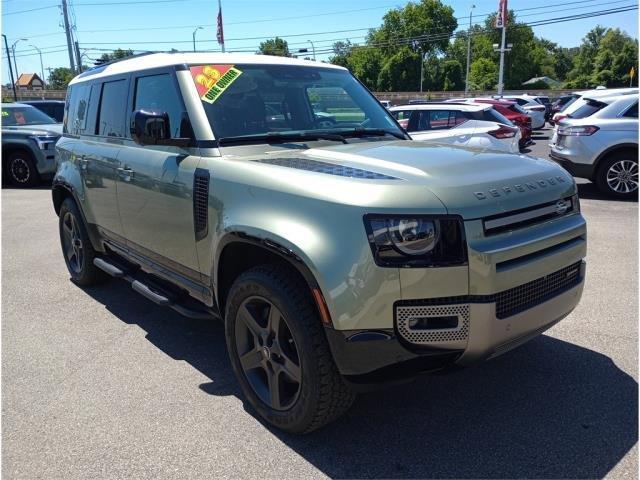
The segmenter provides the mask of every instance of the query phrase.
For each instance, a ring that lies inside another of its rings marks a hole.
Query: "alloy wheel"
[[[29,180],[31,175],[30,168],[26,160],[22,158],[18,157],[11,160],[10,168],[10,172],[15,181],[21,184],[26,184]]]
[[[274,410],[287,410],[294,405],[300,392],[302,381],[302,372],[298,349],[283,314],[275,305],[265,298],[256,296],[246,299],[240,306],[236,317],[235,332],[235,341],[240,364],[247,381],[259,399]]]
[[[84,265],[84,250],[77,221],[74,215],[70,212],[66,212],[63,218],[62,227],[63,225],[63,246],[66,259],[71,270],[75,273],[80,273]]]
[[[631,160],[619,160],[612,164],[607,171],[606,180],[610,189],[618,193],[630,193],[635,192],[638,188],[638,164]]]

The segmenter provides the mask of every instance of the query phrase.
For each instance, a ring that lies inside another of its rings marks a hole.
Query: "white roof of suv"
[[[192,65],[221,64],[254,64],[287,65],[309,66],[345,70],[346,68],[331,64],[276,56],[249,54],[225,53],[186,53],[178,52],[176,53],[155,53],[135,56],[93,68],[77,76],[71,81],[70,85],[84,81],[117,74],[128,73],[147,69],[164,67],[183,64]]]
[[[493,107],[489,104],[453,103],[445,102],[437,103],[415,104],[394,106],[389,109],[391,111],[418,110],[452,110],[467,111],[471,112],[480,111],[492,108]]]

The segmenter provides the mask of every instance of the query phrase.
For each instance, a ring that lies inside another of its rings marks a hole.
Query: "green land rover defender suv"
[[[53,185],[53,199],[65,261],[73,281],[82,287],[116,276],[146,298],[193,318],[223,320],[230,361],[247,400],[264,420],[288,432],[306,433],[334,420],[349,408],[357,392],[374,384],[402,381],[421,373],[468,365],[495,357],[535,337],[569,314],[580,300],[585,276],[586,229],[572,177],[553,162],[526,156],[411,141],[389,112],[344,67],[270,56],[198,53],[160,53],[129,58],[84,72],[70,83],[66,101],[63,137],[57,142],[58,168]]]

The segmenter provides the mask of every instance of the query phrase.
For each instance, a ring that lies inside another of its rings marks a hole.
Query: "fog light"
[[[450,329],[454,329],[458,327],[458,316],[439,316],[435,317],[416,317],[408,319],[408,325],[411,330],[429,330]]]

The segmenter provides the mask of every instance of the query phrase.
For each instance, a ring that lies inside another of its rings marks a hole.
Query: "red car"
[[[531,143],[532,130],[531,117],[519,111],[516,103],[511,101],[494,99],[481,99],[473,99],[473,102],[478,103],[484,103],[491,104],[493,108],[520,128],[522,137],[519,143],[521,148]]]

